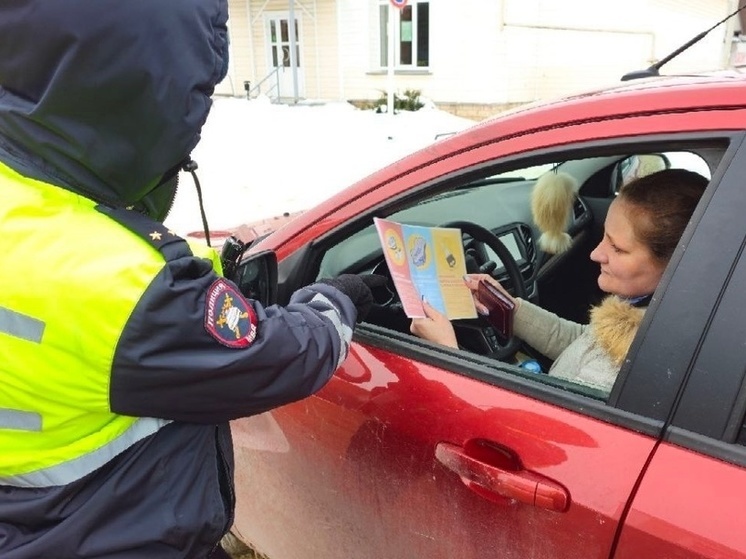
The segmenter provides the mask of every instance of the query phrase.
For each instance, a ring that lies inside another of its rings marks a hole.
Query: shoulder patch
[[[257,316],[252,306],[234,286],[221,277],[213,283],[208,290],[205,303],[204,325],[207,332],[222,345],[233,348],[244,348],[250,346],[257,334]]]

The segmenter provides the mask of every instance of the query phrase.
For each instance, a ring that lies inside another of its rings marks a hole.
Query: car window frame
[[[655,301],[645,319],[620,375],[625,372],[625,380],[616,384],[606,402],[578,394],[559,390],[549,385],[522,378],[511,371],[509,365],[473,355],[464,356],[455,351],[403,334],[363,323],[356,330],[355,338],[357,342],[382,348],[421,362],[431,364],[447,371],[481,380],[497,387],[519,393],[653,436],[660,434],[678,388],[678,384],[668,382],[664,388],[668,408],[661,414],[662,406],[625,406],[641,391],[638,383],[627,378],[630,372],[646,367],[647,352],[640,351],[648,346],[641,341],[656,310]],[[328,232],[314,241],[308,251],[293,258],[296,266],[302,265],[307,275],[303,281],[313,281],[314,266],[318,266],[323,248],[359,228],[361,222],[373,215],[384,217],[400,209],[413,199],[420,198],[425,190],[429,196],[451,189],[454,183],[462,183],[470,177],[477,177],[540,164],[547,161],[609,154],[656,150],[686,150],[695,147],[704,148],[715,144],[728,143],[718,169],[713,170],[713,182],[718,178],[718,173],[735,143],[740,144],[742,133],[718,132],[691,133],[690,132],[626,137],[588,141],[540,149],[504,157],[497,161],[484,162],[458,170],[446,176],[417,185],[360,217]],[[664,290],[675,266],[669,268],[661,285]],[[656,323],[654,330],[662,327]]]
[[[675,403],[697,355],[715,304],[727,279],[732,262],[719,261],[719,273],[713,282],[700,264],[708,259],[722,257],[722,251],[712,251],[707,238],[713,238],[713,215],[732,208],[732,196],[727,195],[737,178],[735,173],[744,172],[741,150],[746,133],[732,132],[720,136],[730,138],[729,145],[712,177],[707,189],[662,277],[661,282],[634,340],[610,397],[610,404],[633,413],[640,413],[644,410],[655,418],[668,423]],[[630,390],[626,385],[644,386],[647,390]],[[646,382],[652,370],[655,374],[653,382]],[[690,328],[690,324],[699,324],[698,330]],[[676,329],[675,335],[671,333],[671,327]]]
[[[746,143],[742,143],[719,183],[703,219],[707,219],[707,211],[719,217],[720,213],[729,212],[732,219],[710,219],[692,238],[693,249],[688,254],[687,268],[681,271],[687,274],[690,266],[700,257],[706,243],[698,251],[697,242],[698,236],[705,239],[716,231],[720,241],[717,253],[733,255],[730,259],[724,259],[723,266],[729,264],[728,269],[720,271],[728,278],[719,286],[713,285],[713,291],[717,291],[717,300],[713,306],[695,356],[687,372],[665,435],[667,442],[741,466],[746,466],[746,442],[743,437],[746,426],[746,343],[746,321],[743,317],[742,295],[746,290],[746,232],[740,220],[733,217],[746,213],[746,198],[740,178],[746,173]]]

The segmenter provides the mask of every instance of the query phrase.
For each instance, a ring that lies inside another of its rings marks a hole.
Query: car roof
[[[530,116],[537,120],[538,126],[545,127],[547,123],[546,116],[551,113],[551,121],[557,121],[566,114],[568,120],[607,118],[612,115],[631,114],[646,112],[724,106],[746,106],[746,74],[733,71],[726,71],[680,76],[663,76],[630,81],[589,90],[555,99],[536,101],[498,114],[479,124],[474,128],[495,126],[498,121],[502,123],[513,118]],[[708,95],[701,95],[706,90]],[[524,122],[522,128],[527,128]]]

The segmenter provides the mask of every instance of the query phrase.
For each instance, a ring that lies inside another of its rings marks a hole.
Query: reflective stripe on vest
[[[41,342],[44,329],[44,323],[37,319],[18,313],[6,308],[0,307],[0,332],[25,340],[37,343]]]
[[[10,409],[6,409],[0,408],[0,429],[10,429],[28,431],[41,431],[42,427],[42,418],[39,413]]]
[[[129,429],[106,445],[86,454],[54,466],[15,476],[0,476],[0,485],[33,488],[68,485],[101,467],[137,442],[153,434],[171,421],[152,418],[140,418],[133,423]]]

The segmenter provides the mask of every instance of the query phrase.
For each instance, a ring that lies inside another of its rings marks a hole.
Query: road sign
[[[396,8],[403,9],[407,4],[408,0],[390,0],[391,5]]]

